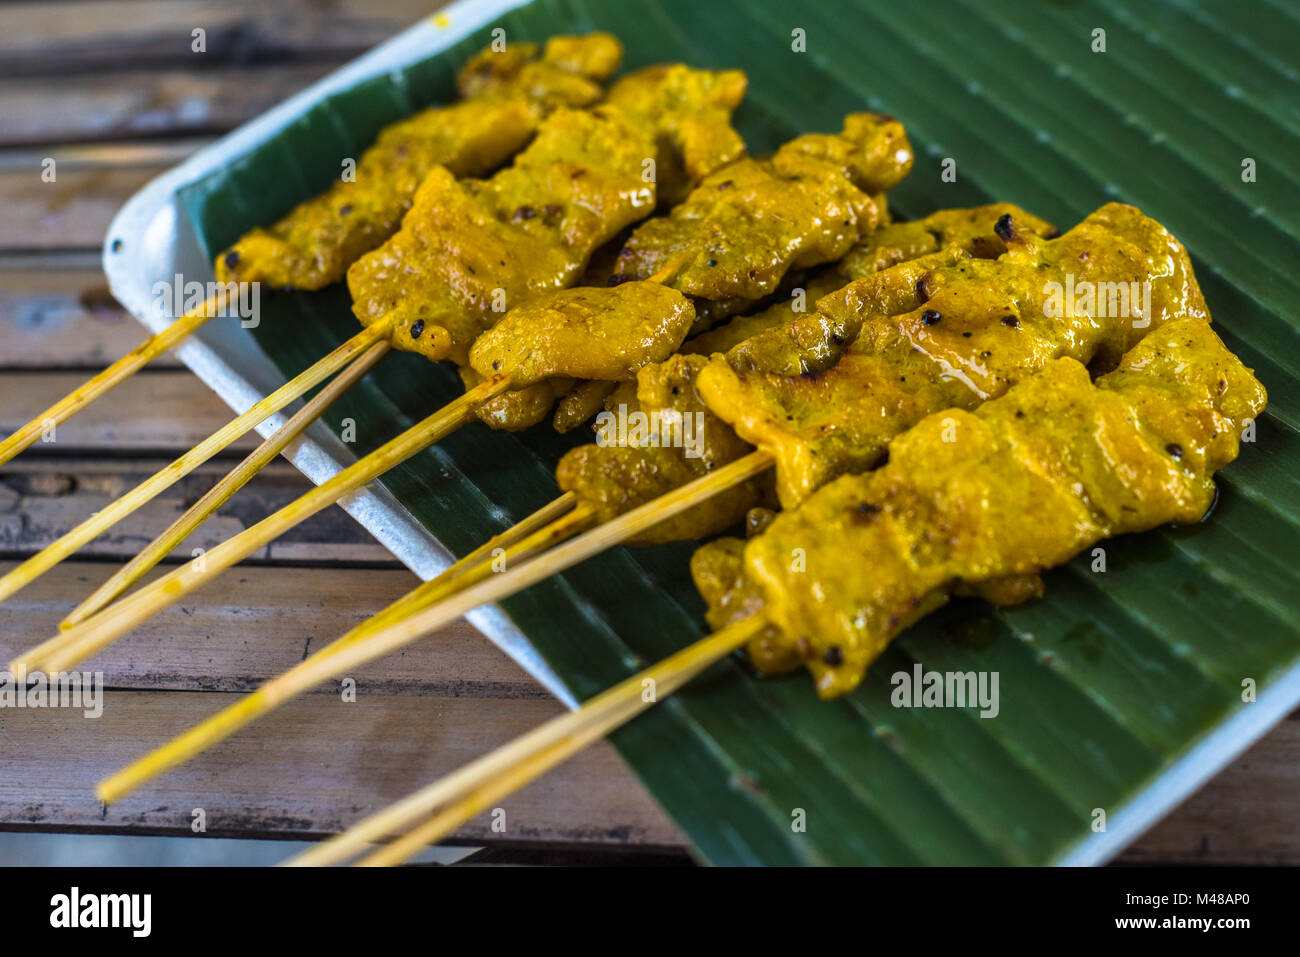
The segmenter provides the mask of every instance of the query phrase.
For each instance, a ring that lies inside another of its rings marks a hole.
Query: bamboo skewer
[[[212,295],[197,308],[177,318],[166,328],[150,337],[139,346],[116,361],[0,442],[0,465],[4,464],[36,442],[48,426],[60,424],[120,384],[153,359],[172,348],[217,315],[225,298],[225,291]]]
[[[213,549],[205,558],[204,570],[178,569],[133,595],[68,628],[61,636],[55,636],[28,652],[29,657],[23,660],[29,671],[49,667],[69,667],[191,591],[306,518],[468,422],[477,407],[512,387],[509,377],[501,373],[479,385],[354,466],[337,477],[366,474],[357,486],[338,491],[335,499],[323,503],[318,494],[332,486],[332,479],[274,515]],[[659,283],[671,277],[685,259],[685,254],[669,263],[646,281]],[[385,336],[392,322],[380,322],[363,330],[360,336]],[[34,563],[15,585],[15,590],[40,573]],[[428,424],[438,420],[439,426],[432,434],[423,434]],[[268,534],[271,528],[276,529],[270,539],[260,540],[255,536]],[[443,414],[457,409],[455,422]],[[101,521],[102,511],[85,525]],[[50,566],[62,559],[50,555]]]
[[[172,348],[218,314],[221,304],[228,301],[237,288],[237,283],[223,284],[199,307],[177,318],[166,328],[147,339],[140,345],[5,438],[0,443],[0,465],[4,464],[37,441],[49,426],[61,423],[124,381],[153,359]],[[540,105],[542,93],[520,86],[516,92],[525,99]],[[604,76],[598,68],[589,74],[583,73],[591,82],[603,82]]]
[[[184,762],[300,693],[406,644],[476,607],[516,592],[652,526],[769,467],[772,459],[764,452],[755,452],[598,528],[522,566],[517,563],[580,531],[594,516],[580,505],[562,518],[555,518],[577,498],[569,492],[527,519],[476,549],[455,565],[313,655],[234,704],[104,780],[98,786],[98,796],[106,803],[113,803],[166,770]],[[491,581],[482,560],[508,539],[520,542],[506,553],[508,568]],[[421,615],[421,623],[410,628],[411,618]]]
[[[165,771],[180,764],[222,740],[311,687],[300,680],[299,675],[347,648],[361,643],[393,623],[492,575],[495,550],[509,545],[504,555],[507,568],[577,531],[590,522],[591,512],[573,507],[576,497],[571,494],[562,496],[483,545],[429,581],[425,583],[291,669],[263,684],[255,691],[100,782],[96,792],[103,803],[113,803]]]
[[[531,561],[463,590],[440,604],[415,613],[370,636],[366,642],[343,650],[333,658],[302,669],[301,681],[308,687],[351,670],[408,644],[421,636],[448,624],[474,608],[500,600],[554,575],[707,499],[719,489],[730,487],[766,469],[772,461],[768,453],[756,451],[693,482],[595,528]]]
[[[443,589],[452,581],[463,584],[468,572],[485,562],[498,549],[504,549],[503,560],[507,568],[555,541],[581,530],[589,521],[590,515],[586,512],[580,517],[573,514],[578,499],[572,492],[563,494],[514,525],[488,540],[438,575],[426,582],[353,629],[326,648],[332,648],[351,638],[367,635],[412,612],[428,606],[450,592]],[[538,537],[533,534],[549,528],[548,535]],[[567,513],[571,513],[562,525],[554,525]],[[535,541],[535,546],[526,547],[527,540]]]
[[[277,456],[339,398],[370,371],[391,349],[387,342],[381,340],[360,356],[206,493],[127,564],[120,569],[61,622],[60,628],[67,629],[85,620],[118,597],[179,545],[214,512]]]
[[[208,551],[200,568],[191,561],[15,659],[31,670],[65,670],[107,645],[121,635],[194,590],[310,516],[335,503],[466,423],[480,405],[510,388],[506,377],[489,378],[354,464],[265,519]]]
[[[377,325],[365,329],[222,427],[176,460],[21,564],[0,579],[0,601],[8,598],[202,464],[271,415],[279,411],[356,358],[359,353],[375,347],[387,331]]]
[[[297,672],[314,669],[343,649],[482,581],[487,575],[471,573],[487,555],[516,541],[521,543],[505,552],[507,569],[584,530],[595,516],[579,505],[575,494],[569,491],[531,516],[482,545],[443,572],[251,694],[259,702],[238,702],[102,781],[97,792],[104,803],[113,803],[167,770],[191,758],[309,688],[308,680],[295,677]],[[753,473],[749,467],[721,477],[705,475],[680,489],[687,502],[659,515],[645,527],[721,492],[767,467],[760,464]],[[708,487],[701,493],[695,487],[708,479]],[[331,673],[319,676],[319,682],[337,675]],[[565,519],[559,517],[568,509],[574,509]],[[635,530],[624,530],[624,535],[635,534]]]
[[[502,797],[559,763],[680,688],[714,663],[749,642],[767,623],[763,615],[755,615],[722,629],[598,695],[575,711],[559,716],[378,813],[287,862],[296,866],[317,866],[341,862],[371,844],[398,833],[435,811],[438,815],[389,852],[382,851],[368,858],[366,863],[396,863],[423,846],[426,838],[436,839]]]
[[[499,775],[467,792],[465,796],[442,806],[428,820],[356,862],[357,867],[383,867],[399,865],[478,815],[491,809],[500,801],[595,742],[639,713],[638,699],[632,699],[621,708],[607,713],[605,721],[593,723],[556,744],[538,749],[534,756],[524,759]]]
[[[379,658],[456,619],[468,611],[516,593],[582,561],[690,507],[717,491],[761,472],[771,464],[771,457],[762,452],[754,452],[700,479],[591,530],[537,558],[464,588],[440,603],[412,613],[367,636],[366,640],[341,647],[331,656],[309,659],[276,679],[280,694],[295,694]],[[94,636],[64,655],[46,654],[40,647],[28,655],[27,670],[35,670],[29,656],[66,670],[83,648],[93,651],[102,645]],[[77,628],[83,629],[141,595],[141,591]],[[163,585],[164,579],[149,588]],[[217,550],[209,553],[210,562]]]

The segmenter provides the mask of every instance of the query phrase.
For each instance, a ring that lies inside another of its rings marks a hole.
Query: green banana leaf
[[[341,156],[356,156],[384,123],[453,96],[454,72],[499,24],[514,41],[598,28],[615,32],[627,46],[625,69],[671,60],[747,71],[751,90],[737,120],[752,152],[759,153],[802,131],[837,129],[844,112],[867,108],[902,118],[917,149],[916,170],[890,197],[894,212],[909,219],[941,207],[1014,201],[1066,228],[1106,201],[1130,201],[1168,226],[1188,246],[1220,333],[1271,390],[1255,442],[1221,476],[1218,506],[1197,528],[1164,529],[1107,543],[1108,570],[1094,573],[1088,555],[1047,575],[1047,597],[1010,611],[960,600],[909,631],[888,651],[857,692],[835,702],[818,702],[806,674],[762,680],[736,655],[613,737],[621,754],[709,863],[782,864],[1045,863],[1066,860],[1099,834],[1097,808],[1111,815],[1152,791],[1194,745],[1255,704],[1242,702],[1244,679],[1266,689],[1300,661],[1300,423],[1297,244],[1300,227],[1295,160],[1300,154],[1300,12],[1284,2],[1019,3],[937,0],[922,5],[848,0],[810,4],[684,0],[536,0],[441,55],[333,96],[234,165],[186,188],[182,197],[210,254],[331,182]],[[700,603],[686,570],[693,543],[643,550],[616,549],[505,602],[504,607],[578,698],[585,698],[706,633]],[[475,424],[388,474],[382,481],[444,544],[461,554],[557,495],[552,469],[561,453],[590,435],[560,437],[545,425],[514,436]],[[376,446],[462,391],[452,371],[397,354],[328,415],[357,421],[358,454]],[[288,376],[356,331],[345,289],[278,295],[264,301],[259,343]],[[928,670],[998,672],[1001,714],[984,720],[974,711],[891,707],[889,675],[918,663]],[[945,158],[957,161],[955,183],[939,175]],[[807,51],[791,49],[800,29]]]

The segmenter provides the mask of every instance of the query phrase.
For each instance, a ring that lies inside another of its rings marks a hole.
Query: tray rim
[[[438,53],[504,13],[526,4],[530,0],[458,0],[334,71],[258,117],[232,131],[146,184],[126,202],[110,223],[101,260],[112,294],[135,318],[155,333],[173,321],[156,313],[151,290],[155,281],[188,271],[179,267],[178,249],[194,236],[176,199],[178,190],[237,158],[295,120],[325,96]],[[386,490],[371,483],[341,501],[340,506],[421,579],[429,580],[451,564],[453,555]],[[492,605],[466,615],[470,622],[568,708],[577,708],[575,697],[499,606]],[[266,394],[252,383],[247,369],[237,369],[199,337],[192,337],[175,352],[182,362],[237,413],[242,413]],[[313,484],[322,484],[357,458],[321,429],[313,428],[283,453]],[[259,434],[269,437],[288,417],[279,413],[257,427]],[[115,246],[123,236],[141,238],[141,242]],[[269,364],[249,335],[247,346]],[[202,276],[212,277],[211,264],[203,264]]]
[[[154,333],[174,320],[157,315],[152,306],[152,277],[173,275],[113,248],[117,236],[143,236],[150,243],[174,246],[186,224],[183,213],[174,202],[178,190],[239,156],[291,122],[325,96],[442,51],[500,15],[528,4],[532,0],[456,0],[204,148],[142,187],[112,219],[101,258],[111,292],[136,319]],[[1259,691],[1256,700],[1202,734],[1107,818],[1106,830],[1089,834],[1058,854],[1051,863],[1058,866],[1099,866],[1114,857],[1300,706],[1300,663],[1296,663]],[[425,581],[435,576],[454,560],[446,548],[383,487],[365,486],[339,504],[397,558]],[[578,707],[576,699],[510,618],[496,605],[471,612],[466,618],[569,709]],[[177,357],[236,412],[242,412],[265,394],[204,341],[194,337],[176,350]],[[322,484],[356,458],[322,429],[311,429],[285,451],[285,455],[313,484]],[[264,437],[278,429],[287,416],[275,415],[257,428]]]

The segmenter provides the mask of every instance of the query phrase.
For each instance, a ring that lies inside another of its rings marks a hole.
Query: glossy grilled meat
[[[581,426],[603,409],[606,400],[614,391],[616,383],[597,381],[588,381],[574,385],[556,404],[552,424],[554,429],[563,434]]]
[[[665,361],[644,367],[639,373],[635,387],[620,386],[604,404],[610,419],[597,418],[597,425],[605,434],[600,441],[571,450],[559,462],[555,476],[561,489],[575,492],[584,506],[591,508],[602,523],[675,489],[750,450],[727,426],[716,419],[696,396],[692,385],[705,360],[699,356],[675,355]],[[647,545],[717,534],[734,524],[745,511],[770,499],[769,481],[761,477],[732,488],[652,528],[631,540],[632,544]],[[662,424],[639,444],[619,444],[611,428],[637,414],[667,414],[673,423],[686,422],[700,441],[698,456],[688,454],[684,445],[665,445]]]
[[[498,324],[480,336],[470,351],[469,364],[460,371],[467,388],[498,374],[508,376],[514,388],[479,407],[478,418],[494,428],[512,431],[531,426],[545,416],[558,398],[568,392],[578,380],[588,380],[586,384],[632,380],[643,366],[665,360],[678,349],[695,316],[689,300],[676,291],[654,283],[636,282],[612,288],[580,287],[543,294],[509,311]]]
[[[842,260],[822,268],[789,298],[755,313],[739,316],[724,325],[691,338],[684,346],[684,351],[704,355],[725,352],[761,332],[794,321],[815,306],[819,300],[856,279],[862,279],[905,262],[920,261],[920,266],[946,262],[953,256],[944,250],[955,250],[980,258],[996,258],[1006,251],[1005,242],[996,234],[996,224],[1005,216],[1010,216],[1020,231],[1046,238],[1057,232],[1051,224],[1010,203],[942,210],[920,220],[882,225],[866,239],[854,246]],[[907,273],[896,270],[891,274],[890,303],[908,303]]]
[[[509,311],[502,321],[479,337],[470,352],[469,365],[481,376],[503,375],[520,388],[557,376],[610,381],[631,380],[644,365],[665,360],[678,349],[695,316],[690,302],[675,290],[652,282],[634,282],[611,288],[578,287],[540,296]]]
[[[744,155],[746,145],[731,125],[731,116],[745,95],[748,79],[738,70],[711,71],[697,70],[678,63],[643,68],[614,83],[600,109],[617,112],[631,125],[656,130],[653,176],[657,185],[658,206],[665,209],[682,201],[707,175]]]
[[[575,285],[598,248],[655,209],[655,182],[645,175],[663,137],[673,138],[697,113],[726,128],[733,100],[744,91],[743,75],[676,67],[640,70],[619,82],[620,102],[589,111],[558,110],[544,121],[535,141],[507,168],[486,181],[456,179],[448,171],[435,169],[421,187],[400,231],[381,247],[357,262],[348,273],[356,313],[363,323],[393,320],[392,341],[397,347],[419,352],[432,359],[451,358],[463,365],[469,345],[507,310],[541,293]],[[638,111],[658,106],[652,117]],[[702,149],[696,161],[707,162]]]
[[[705,354],[725,347],[732,338],[742,343],[747,333],[801,316],[787,302],[765,311],[761,318],[739,317],[723,328],[688,341],[677,357],[641,370],[637,393],[622,389],[606,403],[606,409],[616,414],[623,405],[626,415],[635,411],[704,416],[702,435],[704,455],[689,458],[681,448],[648,443],[633,447],[590,445],[568,452],[556,472],[561,488],[573,492],[604,521],[669,492],[753,450],[707,408],[695,390],[696,378],[706,364]],[[871,282],[859,284],[851,304],[854,309],[894,313],[915,304],[917,282],[935,265],[964,259],[973,254],[997,255],[1006,249],[994,230],[1001,218],[1014,212],[1026,226],[1046,235],[1053,231],[1051,225],[1005,203],[992,207],[943,211],[902,228],[887,227],[893,244],[873,238],[855,259],[854,269]],[[648,544],[712,536],[740,522],[747,510],[771,499],[771,476],[745,483],[647,531],[634,542]],[[828,270],[832,283],[843,284],[837,266]],[[919,261],[903,263],[911,252],[923,254]],[[939,240],[946,244],[938,254],[931,251]]]
[[[668,269],[670,285],[693,298],[715,301],[759,300],[776,292],[788,271],[838,260],[878,225],[880,213],[871,196],[897,184],[911,167],[912,153],[901,123],[873,114],[850,114],[840,134],[808,134],[785,144],[770,159],[741,159],[708,176],[670,215],[649,221],[637,229],[619,257],[617,279],[643,279]]]
[[[1093,383],[1083,364],[1061,357],[973,413],[955,407],[932,414],[892,441],[889,463],[872,473],[840,477],[773,521],[765,532],[742,545],[732,540],[703,547],[692,562],[693,575],[711,607],[709,619],[714,628],[761,610],[774,625],[750,649],[763,671],[783,671],[802,663],[811,670],[821,697],[833,697],[855,688],[866,669],[902,629],[946,601],[955,590],[1020,583],[1020,592],[1000,595],[1005,602],[1033,595],[1038,574],[1109,536],[1202,519],[1214,500],[1213,474],[1237,456],[1242,426],[1265,407],[1265,390],[1200,317],[1186,317],[1163,325],[1126,353],[1118,369]]]
[[[501,166],[531,140],[545,111],[558,106],[582,107],[598,101],[602,93],[600,82],[618,68],[622,46],[609,34],[593,33],[584,37],[553,37],[542,52],[534,44],[512,44],[499,53],[485,50],[470,61],[457,80],[464,102],[427,109],[383,129],[374,145],[360,155],[352,181],[339,181],[324,193],[302,203],[272,226],[254,229],[217,257],[216,270],[219,281],[262,281],[281,288],[318,289],[342,279],[349,265],[395,233],[423,178],[438,165],[458,176],[482,176]]]
[[[547,40],[542,50],[532,43],[510,43],[500,52],[487,49],[475,55],[457,75],[458,93],[465,98],[500,98],[520,96],[544,109],[564,106],[575,107],[588,106],[600,100],[604,92],[599,83],[612,75],[622,60],[622,45],[612,34],[594,32],[586,35],[559,35]]]
[[[935,410],[948,407],[970,408],[1005,391],[1010,385],[1063,355],[1106,369],[1142,335],[1176,316],[1209,317],[1184,249],[1170,233],[1132,207],[1110,203],[1059,238],[1042,241],[1017,230],[1013,220],[1000,221],[1009,250],[995,261],[964,257],[926,271],[917,278],[916,299],[897,315],[880,315],[879,276],[858,281],[819,301],[817,312],[747,340],[724,357],[714,356],[696,385],[708,406],[747,440],[773,455],[776,461],[778,494],[788,508],[833,477],[870,468],[880,459],[892,437]],[[1094,302],[1053,314],[1049,282],[1077,290],[1104,283],[1141,283],[1149,281],[1149,316],[1115,316]]]
[[[400,230],[381,247],[358,260],[347,272],[354,312],[363,323],[392,322],[391,340],[396,347],[419,352],[434,360],[450,358],[462,365],[474,340],[510,309],[541,293],[573,285],[594,250],[628,224],[649,215],[654,207],[653,193],[641,180],[641,162],[653,149],[649,133],[632,130],[619,120],[584,111],[558,110],[545,120],[534,142],[511,165],[488,180],[460,180],[438,167],[424,181]]]
[[[575,379],[557,378],[536,383],[520,389],[507,391],[480,405],[475,411],[476,417],[491,428],[501,431],[519,431],[529,428],[544,419],[560,399],[574,387]],[[468,366],[458,366],[457,371],[467,390],[483,382],[485,378]]]
[[[985,205],[941,210],[917,220],[884,225],[831,268],[840,285],[875,273],[894,265],[951,247],[959,247],[980,259],[996,259],[1006,251],[1006,241],[998,233],[997,223],[1008,216],[1018,232],[1044,238],[1052,238],[1057,232],[1052,224],[1011,203],[995,203]]]

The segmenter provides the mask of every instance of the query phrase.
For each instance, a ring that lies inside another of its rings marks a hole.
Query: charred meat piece
[[[570,451],[556,470],[562,489],[574,492],[604,520],[659,497],[753,450],[709,410],[696,391],[696,381],[709,353],[743,341],[751,330],[760,331],[804,315],[785,302],[754,317],[740,317],[724,327],[686,342],[679,356],[641,370],[636,395],[621,390],[606,406],[610,415],[624,418],[640,413],[660,419],[666,416],[701,424],[695,448],[661,441],[652,433],[647,440],[625,444],[607,441]],[[917,300],[916,283],[936,266],[967,259],[974,254],[997,255],[1006,248],[996,236],[995,224],[1011,211],[1022,214],[1026,227],[1044,235],[1052,231],[1049,225],[1007,204],[943,212],[893,232],[894,245],[873,241],[875,267],[867,268],[863,256],[857,267],[871,282],[860,284],[852,301],[854,312],[840,323],[847,337],[860,310],[887,313],[913,308]],[[711,536],[739,523],[749,509],[772,500],[770,475],[747,482],[645,532],[634,542],[648,544]],[[837,266],[827,269],[829,283],[843,285]],[[932,252],[939,230],[948,246]],[[907,256],[918,249],[926,255],[909,262]]]
[[[880,211],[872,197],[899,182],[911,168],[912,152],[901,123],[873,114],[850,114],[840,134],[808,134],[786,143],[770,159],[741,159],[708,176],[670,215],[647,222],[637,229],[621,254],[616,272],[617,280],[642,279],[669,270],[668,284],[691,297],[712,301],[757,300],[776,292],[787,272],[838,260],[879,225]]]
[[[889,463],[868,474],[843,476],[820,489],[742,546],[733,541],[713,543],[697,552],[692,571],[711,607],[709,621],[715,628],[761,610],[773,624],[752,647],[758,668],[780,672],[803,662],[813,674],[819,696],[830,698],[855,688],[867,668],[902,629],[945,602],[954,591],[1029,581],[1104,538],[1168,524],[1200,521],[1214,500],[1213,474],[1236,457],[1243,424],[1260,413],[1267,399],[1263,388],[1201,318],[1188,316],[1163,324],[1130,350],[1116,370],[1093,383],[1086,368],[1073,358],[1059,358],[973,413],[954,407],[929,415],[891,443]],[[792,549],[801,549],[803,563],[791,563]]]
[[[1185,250],[1169,232],[1133,207],[1110,203],[1057,239],[1040,240],[1027,233],[1016,233],[999,259],[959,258],[923,272],[915,301],[897,315],[881,309],[881,281],[891,270],[852,283],[818,302],[818,311],[752,337],[724,356],[713,356],[696,387],[713,412],[776,460],[778,493],[787,508],[839,474],[864,471],[878,462],[892,437],[934,411],[947,407],[974,408],[1062,355],[1105,370],[1147,332],[1178,316],[1209,317]],[[1118,309],[1104,297],[1086,302],[1065,293],[1085,289],[1133,292],[1132,309]]]
[[[383,242],[397,230],[422,180],[436,167],[444,167],[455,177],[487,175],[529,143],[546,111],[560,106],[587,107],[602,95],[600,83],[617,68],[622,47],[612,35],[596,33],[585,36],[553,37],[542,51],[535,44],[511,44],[502,52],[482,51],[462,70],[457,84],[466,101],[427,109],[383,129],[376,142],[359,157],[353,176],[301,204],[272,226],[254,229],[217,257],[216,270],[219,281],[262,281],[274,286],[311,290],[342,280],[350,263]]]

